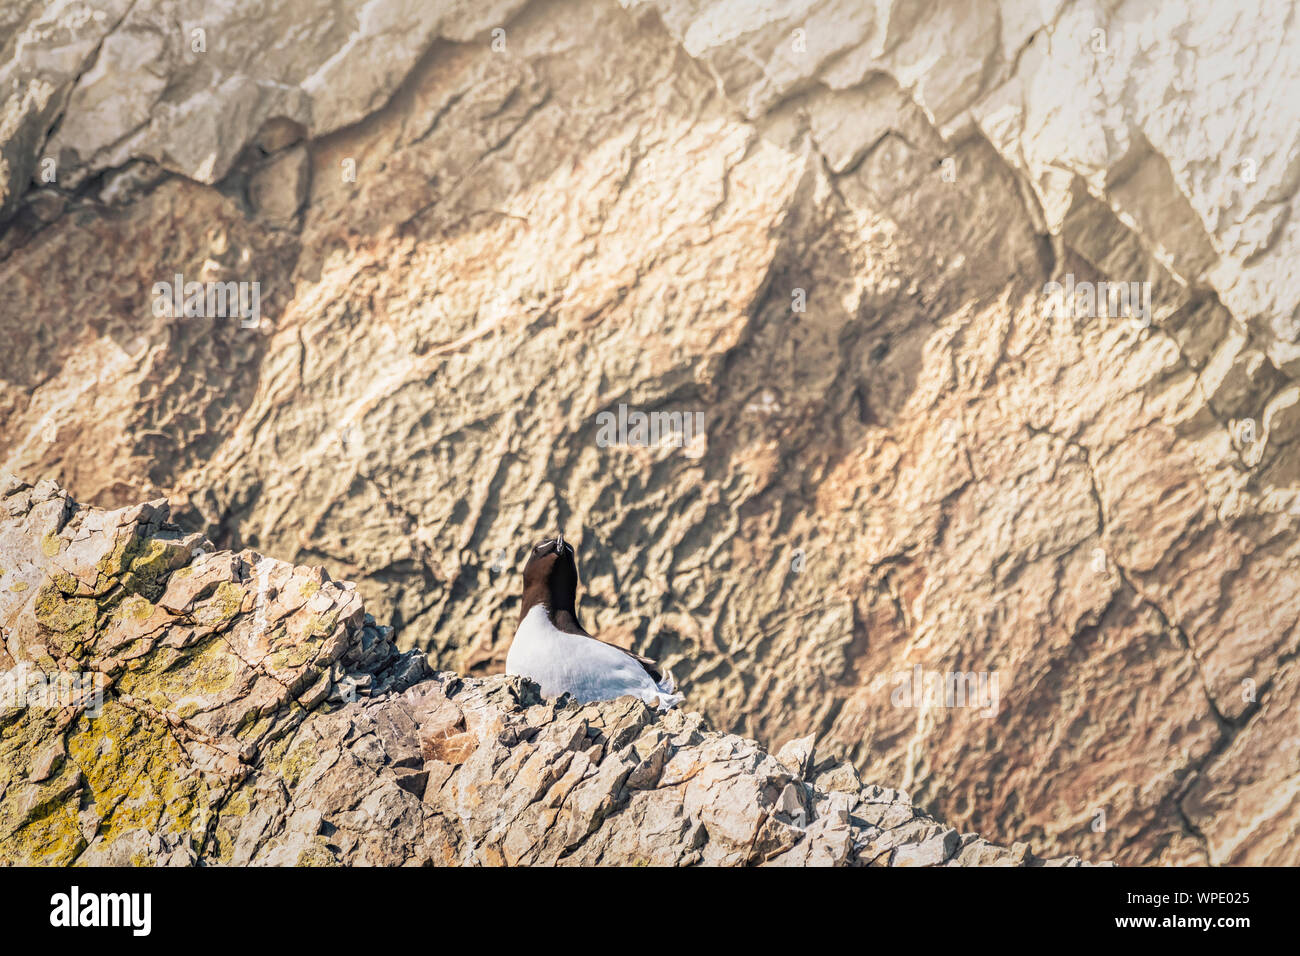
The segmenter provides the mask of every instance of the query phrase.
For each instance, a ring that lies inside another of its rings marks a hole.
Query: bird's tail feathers
[[[660,667],[661,679],[656,683],[660,692],[658,708],[661,711],[666,711],[676,706],[684,701],[684,695],[676,694],[676,684],[674,676],[668,668]]]
[[[667,667],[659,666],[661,677],[657,684],[658,688],[665,693],[672,694],[676,691],[676,684],[675,679],[671,671]]]
[[[658,702],[657,709],[661,712],[665,712],[675,707],[684,701],[684,695],[676,694],[661,693],[658,697]]]

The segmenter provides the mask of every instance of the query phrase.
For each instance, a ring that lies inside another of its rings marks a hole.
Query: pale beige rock
[[[980,0],[969,4],[891,2],[869,5],[846,2],[754,6],[727,0],[620,0],[633,10],[652,6],[690,54],[701,60],[752,120],[795,98],[820,112],[821,104],[893,77],[950,141],[961,142],[973,130],[988,141],[1034,195],[1036,222],[1071,244],[1070,218],[1080,184],[1137,232],[1186,287],[1213,286],[1233,315],[1259,332],[1276,364],[1292,369],[1300,358],[1300,281],[1291,268],[1300,238],[1295,214],[1300,193],[1300,104],[1291,93],[1300,79],[1300,39],[1290,2],[1248,12],[1230,4],[1124,2],[1117,4]],[[839,121],[871,128],[869,107]],[[855,148],[867,148],[877,137],[860,135]]]
[[[198,0],[158,0],[134,4],[103,39],[94,62],[77,80],[46,150],[69,159],[68,183],[75,185],[97,172],[144,157],[197,181],[211,183],[223,179],[238,155],[270,123],[294,122],[318,137],[358,122],[385,102],[425,52],[441,38],[468,41],[505,23],[524,0],[436,4],[405,0],[311,0],[273,6],[249,0],[218,6]]]
[[[115,30],[131,6],[130,0],[16,0],[0,9],[0,222],[13,213],[33,176],[45,183],[67,181],[60,178],[61,156],[46,147],[49,130],[63,114],[68,100],[80,75],[91,67],[107,37]]]

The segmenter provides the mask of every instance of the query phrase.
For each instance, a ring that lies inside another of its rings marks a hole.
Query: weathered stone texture
[[[249,553],[213,552],[198,535],[182,536],[170,522],[165,500],[113,512],[78,507],[52,482],[33,488],[14,480],[0,496],[0,559],[7,565],[0,607],[0,861],[20,864],[439,865],[856,865],[1079,864],[1077,858],[1038,861],[1021,846],[1008,850],[937,824],[897,791],[862,786],[849,763],[817,762],[812,740],[804,740],[792,766],[764,752],[754,741],[708,730],[699,714],[674,711],[663,717],[634,697],[590,705],[539,699],[536,685],[518,678],[467,679],[430,670],[422,652],[397,653],[388,627],[376,627],[353,589],[314,570]],[[59,673],[94,673],[104,681],[63,697],[37,693],[41,681]]]
[[[1298,863],[1295,761],[1266,759],[1294,735],[1300,562],[1299,315],[1300,22],[1290,1],[1247,12],[1226,3],[743,3],[724,0],[238,3],[99,1],[12,5],[0,14],[0,216],[0,469],[56,479],[84,500],[112,508],[166,495],[182,523],[230,550],[274,553],[354,581],[374,615],[449,670],[480,677],[500,671],[514,624],[520,544],[560,528],[580,545],[585,617],[600,634],[665,659],[708,722],[775,746],[808,733],[848,754],[864,777],[897,782],[938,815],[997,839],[1123,862]],[[150,288],[179,272],[191,280],[260,282],[262,324],[155,315]],[[624,403],[643,411],[704,412],[708,427],[692,449],[597,446],[595,415]],[[1151,323],[1050,313],[1042,288],[1065,278],[1150,283]],[[999,675],[997,710],[893,705],[898,675],[923,670]],[[56,159],[57,181],[41,181],[43,158]]]

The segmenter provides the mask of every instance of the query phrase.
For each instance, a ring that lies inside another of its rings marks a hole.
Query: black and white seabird
[[[577,569],[574,550],[560,535],[533,548],[524,569],[524,588],[520,623],[507,655],[506,674],[528,677],[539,684],[544,697],[556,697],[566,692],[582,703],[633,695],[666,711],[684,699],[675,693],[675,683],[671,674],[651,660],[589,635],[576,618]]]

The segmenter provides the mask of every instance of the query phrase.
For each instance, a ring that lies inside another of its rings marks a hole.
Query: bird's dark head
[[[544,603],[554,612],[566,611],[574,616],[578,578],[575,548],[560,535],[555,538],[542,541],[532,549],[524,568],[524,585],[522,615],[526,615],[536,603]]]

